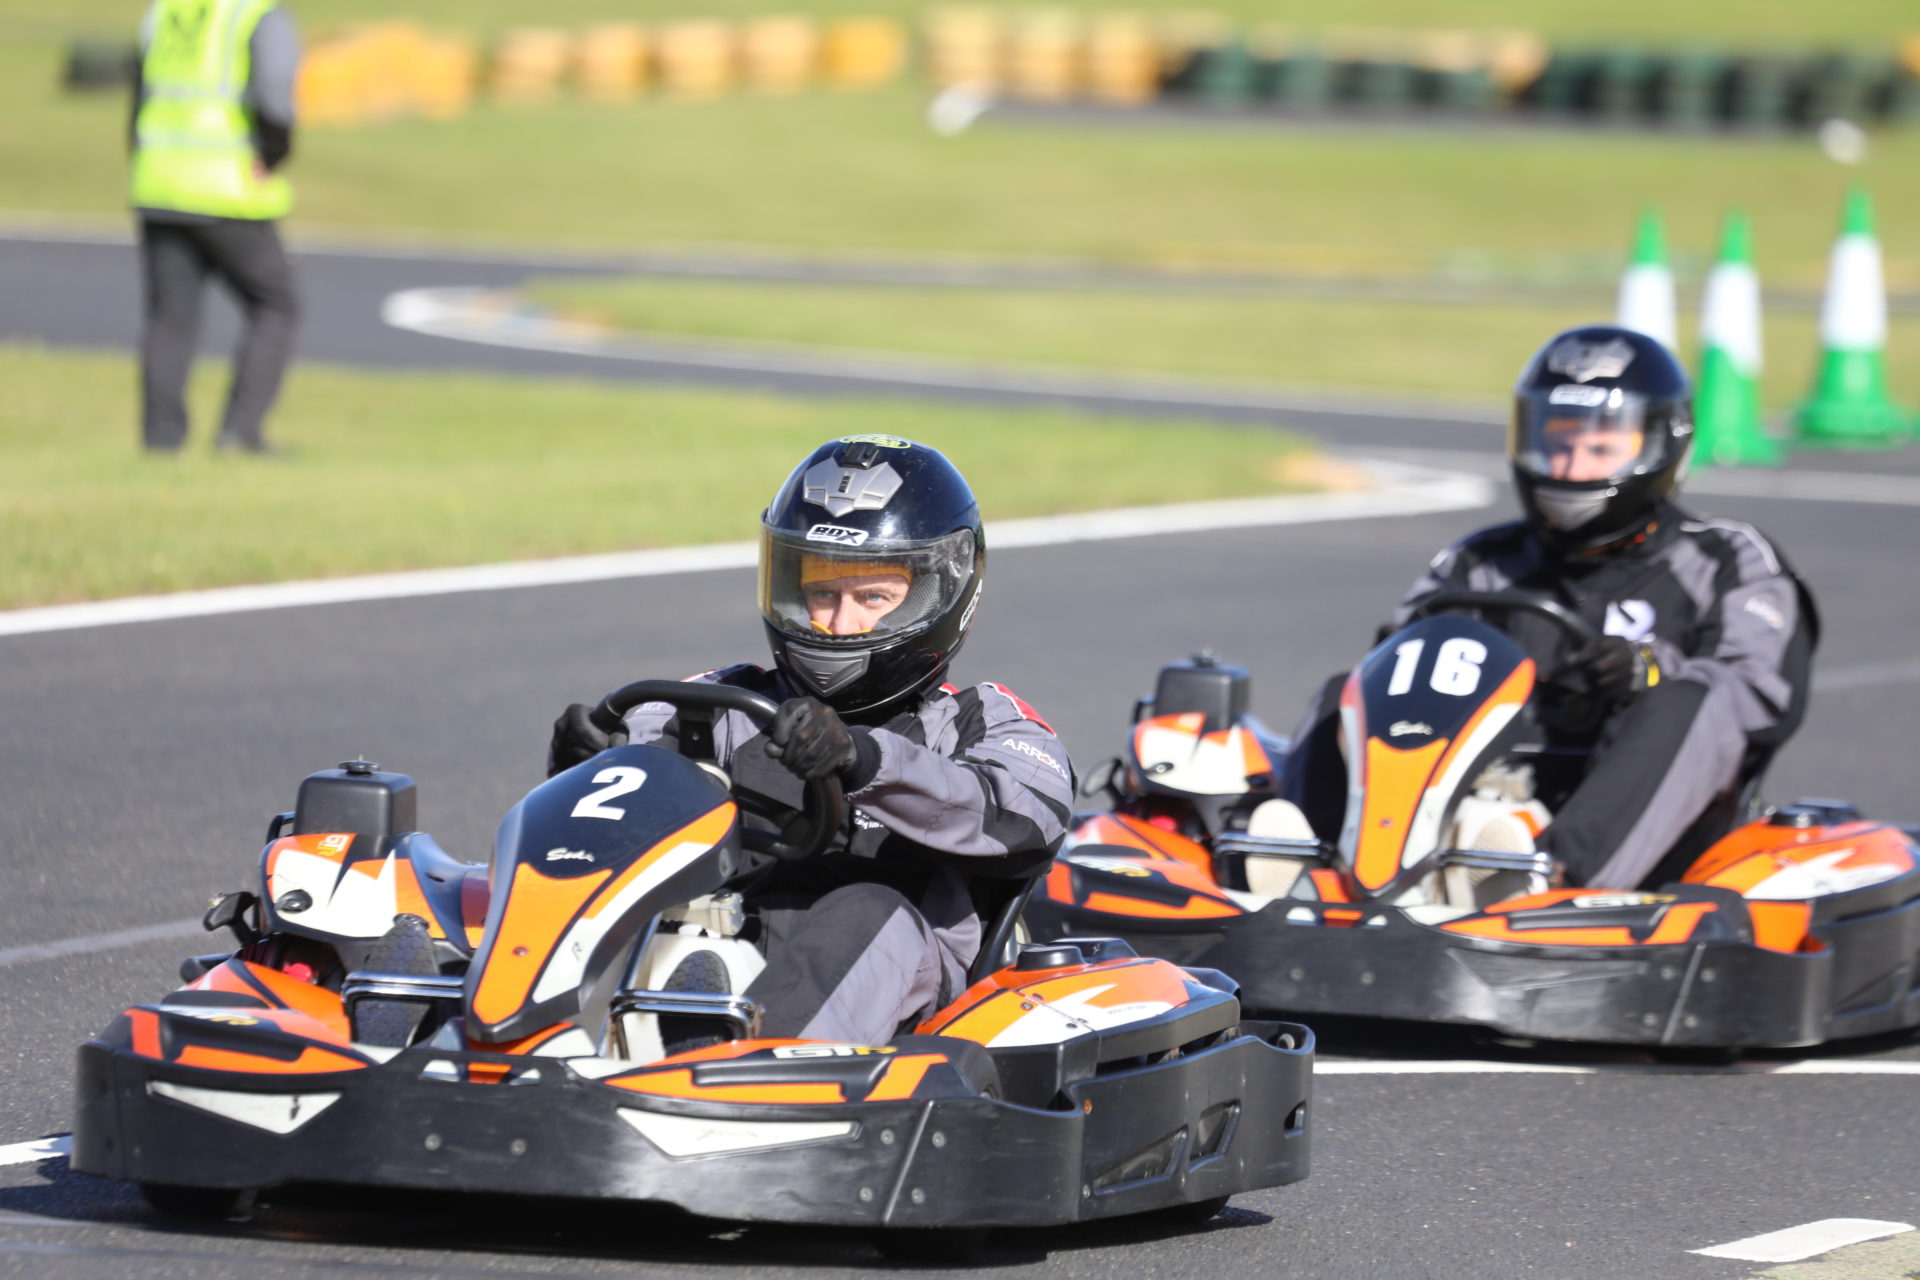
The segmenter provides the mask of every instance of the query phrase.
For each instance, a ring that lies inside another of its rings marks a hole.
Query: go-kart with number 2
[[[1525,594],[1448,591],[1369,653],[1347,678],[1338,704],[1349,788],[1338,838],[1323,841],[1275,788],[1289,746],[1246,716],[1247,672],[1204,660],[1166,667],[1155,698],[1141,701],[1127,754],[1100,781],[1115,799],[1110,810],[1082,815],[1028,915],[1037,936],[1114,932],[1145,953],[1218,968],[1238,978],[1249,1009],[1288,1016],[1349,1015],[1475,1025],[1516,1037],[1717,1049],[1799,1046],[1920,1026],[1920,851],[1913,828],[1865,820],[1843,801],[1806,801],[1766,810],[1756,800],[1764,756],[1753,759],[1740,787],[1709,810],[1642,885],[1564,887],[1557,862],[1530,839],[1551,821],[1552,776],[1576,773],[1581,760],[1537,740],[1535,662],[1502,632],[1457,610],[1530,610],[1592,644],[1594,629],[1551,599]]]
[[[1113,938],[1018,944],[1014,924],[1031,882],[1013,882],[962,995],[888,1044],[853,1045],[759,1038],[757,1007],[741,993],[765,962],[746,938],[741,891],[770,859],[810,857],[849,820],[837,779],[812,782],[798,811],[734,789],[718,768],[658,745],[619,745],[538,785],[504,817],[490,866],[456,861],[415,825],[413,781],[360,761],[306,778],[295,810],[272,821],[261,865],[261,891],[217,900],[207,923],[238,935],[238,950],[189,960],[183,989],[125,1011],[80,1051],[73,1167],[138,1182],[157,1208],[224,1215],[249,1194],[299,1183],[654,1201],[725,1219],[910,1229],[1051,1225],[1141,1212],[1210,1215],[1232,1194],[1305,1177],[1312,1035],[1302,1026],[1244,1021],[1230,980],[1140,956]],[[770,721],[775,704],[731,686],[643,680],[607,696],[595,714],[610,723],[639,702],[668,702],[689,726],[727,709]]]

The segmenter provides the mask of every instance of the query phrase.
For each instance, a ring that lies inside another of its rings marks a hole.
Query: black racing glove
[[[591,707],[576,703],[569,706],[555,721],[549,750],[548,777],[580,763],[613,746],[625,744],[629,739],[624,725],[610,734],[593,723],[590,717]]]
[[[1594,693],[1612,700],[1624,701],[1659,683],[1660,671],[1650,648],[1618,636],[1604,636],[1573,655],[1572,664],[1581,671]]]
[[[831,706],[813,697],[803,697],[783,702],[768,728],[768,754],[801,780],[812,781],[838,774],[849,791],[858,789],[871,779],[878,766],[878,748],[865,730],[848,728]]]

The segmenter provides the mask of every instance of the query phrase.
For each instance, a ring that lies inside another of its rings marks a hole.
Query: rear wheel
[[[1172,1206],[1154,1212],[1151,1216],[1163,1222],[1182,1225],[1199,1225],[1211,1220],[1227,1207],[1230,1196],[1218,1196],[1209,1199]]]
[[[204,1221],[217,1221],[245,1215],[252,1209],[256,1193],[249,1189],[208,1188],[142,1182],[139,1189],[150,1207],[168,1216]]]

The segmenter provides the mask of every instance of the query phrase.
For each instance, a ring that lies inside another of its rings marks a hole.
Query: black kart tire
[[[1226,1208],[1229,1202],[1230,1196],[1218,1196],[1207,1199],[1168,1207],[1154,1212],[1152,1216],[1162,1222],[1183,1225],[1199,1225],[1211,1220]]]
[[[244,1189],[210,1188],[153,1183],[140,1183],[140,1190],[148,1205],[159,1213],[172,1217],[202,1221],[218,1221],[244,1215],[253,1206],[254,1192]]]
[[[908,1266],[964,1266],[970,1264],[984,1251],[989,1235],[989,1227],[965,1228],[896,1228],[876,1232],[873,1237],[874,1246],[887,1261]]]

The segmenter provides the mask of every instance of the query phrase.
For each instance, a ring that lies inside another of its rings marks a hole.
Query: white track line
[[[1799,1261],[1849,1245],[1915,1230],[1911,1224],[1852,1218],[1833,1218],[1723,1244],[1689,1251],[1698,1255],[1757,1262],[1782,1263]]]
[[[176,921],[48,942],[22,945],[0,950],[0,967],[21,963],[50,960],[90,951],[200,935],[206,932],[202,921],[194,919]]]
[[[48,1159],[65,1157],[70,1154],[72,1143],[71,1134],[63,1134],[0,1147],[0,1166],[32,1163]]]
[[[1802,469],[1797,467],[1746,470],[1708,467],[1695,468],[1684,483],[1684,494],[1843,503],[1920,506],[1920,476]],[[1363,452],[1371,459],[1383,459],[1464,472],[1504,481],[1510,470],[1500,453],[1464,450],[1382,447],[1355,448],[1355,456]]]
[[[295,607],[531,587],[753,567],[758,554],[755,542],[722,544],[229,588],[0,612],[0,636],[15,635]],[[987,533],[994,548],[1038,547],[1092,541],[1317,522],[1410,515],[1479,508],[1492,502],[1493,488],[1479,477],[1383,463],[1373,469],[1377,487],[1360,492],[1253,498],[1113,510],[993,522]]]
[[[380,318],[392,327],[445,339],[509,348],[613,359],[679,363],[699,367],[791,375],[849,378],[898,385],[908,389],[1001,392],[1095,398],[1110,402],[1359,416],[1410,416],[1425,420],[1498,426],[1500,408],[1465,408],[1304,390],[1204,382],[1038,366],[997,365],[956,359],[763,341],[731,341],[613,331],[599,326],[561,320],[520,304],[512,290],[477,287],[437,287],[400,290],[383,301]]]

